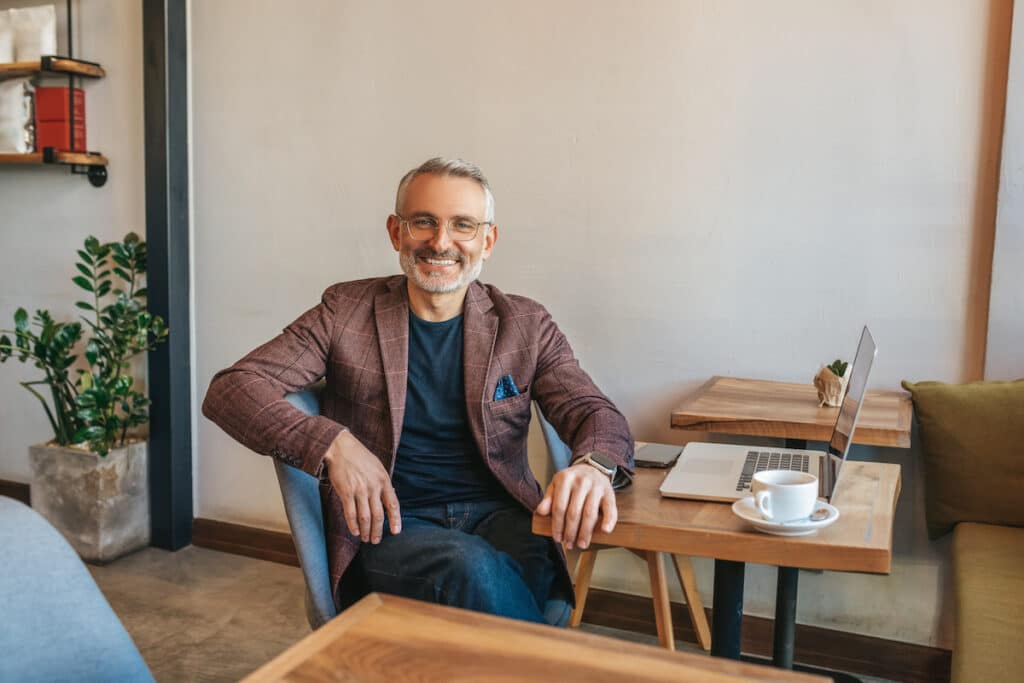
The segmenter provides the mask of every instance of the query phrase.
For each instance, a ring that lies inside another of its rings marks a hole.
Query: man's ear
[[[400,251],[401,243],[401,223],[399,218],[393,214],[388,216],[386,224],[386,229],[393,247],[395,251]]]
[[[482,253],[482,257],[485,261],[490,255],[498,238],[498,226],[495,224],[490,226],[490,229],[485,233]]]

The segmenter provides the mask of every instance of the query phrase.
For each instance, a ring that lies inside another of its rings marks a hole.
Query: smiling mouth
[[[425,257],[421,257],[420,260],[430,265],[437,266],[450,266],[458,264],[458,260],[452,259],[445,259]]]

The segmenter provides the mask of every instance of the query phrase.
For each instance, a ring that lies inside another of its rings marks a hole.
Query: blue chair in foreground
[[[274,463],[293,539],[306,585],[306,606],[307,618],[312,629],[317,629],[337,614],[331,591],[326,544],[318,481],[307,473],[284,464],[275,459]],[[289,402],[307,415],[319,415],[319,394],[324,384],[318,384],[303,391],[290,394],[286,397]],[[569,604],[565,599],[555,598],[550,600],[545,607],[545,619],[550,625],[563,626],[568,623],[571,611]],[[566,460],[559,469],[567,464]]]
[[[675,649],[670,603],[664,566],[664,553],[625,548],[647,562],[659,642],[664,647],[671,650]],[[711,647],[711,632],[698,590],[692,564],[687,556],[671,555],[672,560],[682,588],[698,645],[708,651]],[[580,553],[574,580],[576,606],[570,617],[569,627],[577,627],[581,623],[597,553],[613,546],[599,546],[595,545]],[[547,446],[557,470],[566,467],[571,457],[571,450],[561,439],[553,427],[538,410],[538,415]]]
[[[130,637],[77,554],[59,532],[31,508],[10,498],[0,497],[0,603],[3,607],[0,625],[0,681],[36,682],[69,681],[88,683],[104,681],[151,682],[153,678]]]

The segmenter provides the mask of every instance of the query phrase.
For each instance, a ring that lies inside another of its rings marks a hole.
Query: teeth
[[[434,265],[453,265],[458,261],[452,260],[446,260],[426,258],[424,260],[428,263]]]

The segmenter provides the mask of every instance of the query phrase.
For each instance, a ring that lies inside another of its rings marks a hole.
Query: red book
[[[75,136],[73,150],[70,143],[70,127],[67,121],[37,121],[36,130],[36,149],[41,150],[47,147],[52,147],[60,151],[83,151],[87,150],[86,141],[86,129],[84,120],[80,122],[76,119],[75,126]]]
[[[70,118],[68,88],[64,87],[36,87],[35,92],[36,121],[65,121]],[[79,88],[74,88],[74,117],[76,122],[85,120],[85,92]]]

